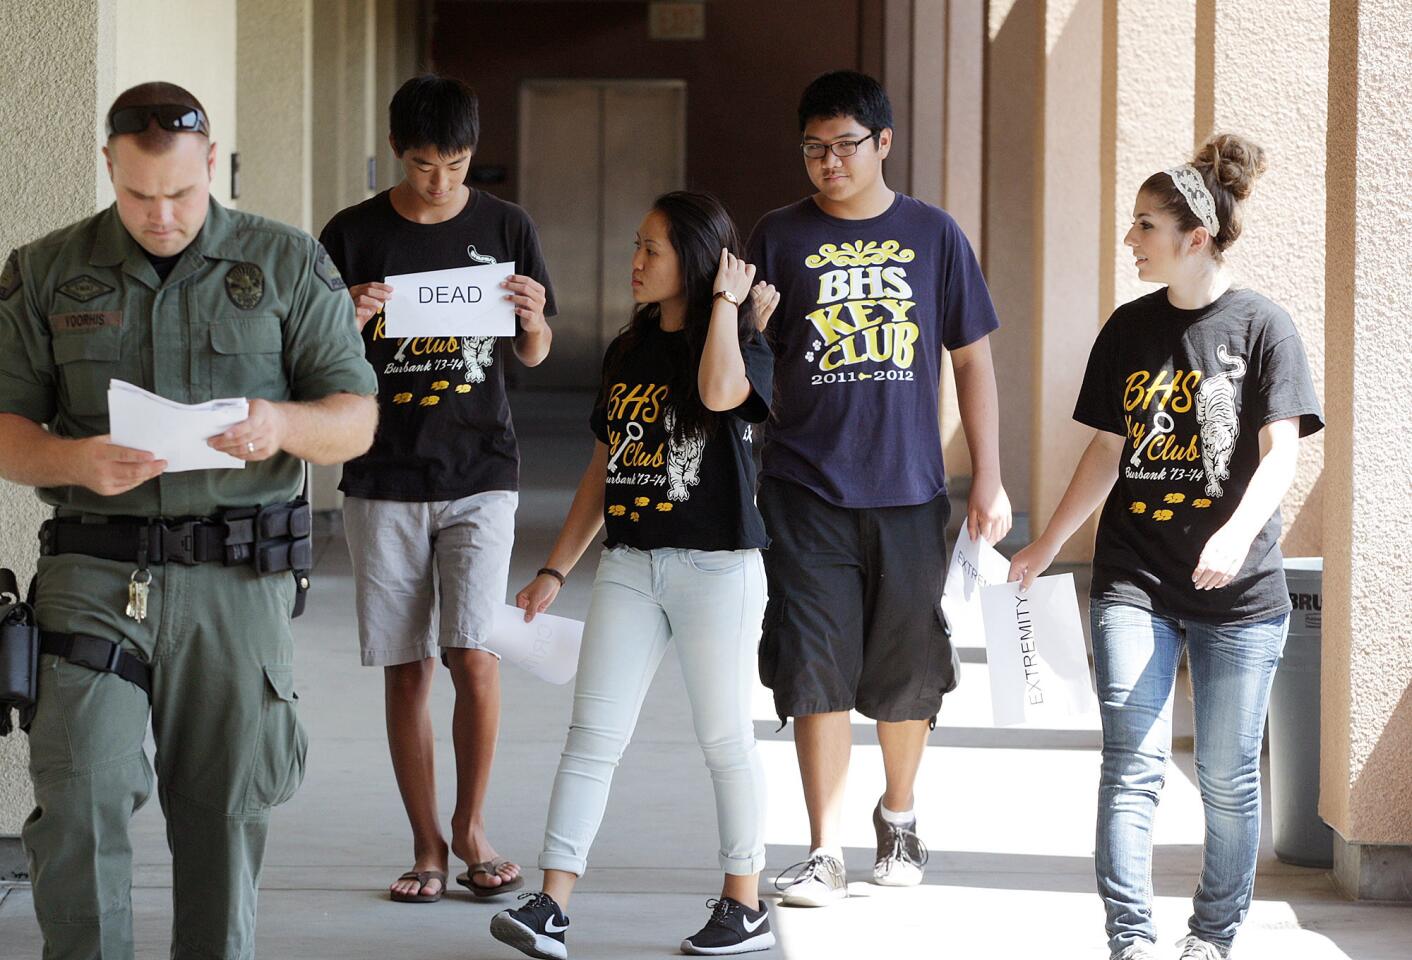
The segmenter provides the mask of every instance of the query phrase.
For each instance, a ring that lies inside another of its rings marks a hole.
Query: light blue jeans
[[[1194,698],[1196,767],[1206,824],[1201,876],[1194,896],[1190,932],[1227,950],[1248,909],[1252,896],[1261,827],[1260,751],[1273,676],[1285,643],[1288,615],[1261,622],[1229,625],[1176,620],[1133,606],[1095,601],[1090,612],[1104,742],[1095,853],[1098,891],[1105,904],[1110,949],[1114,955],[1133,943],[1157,939],[1152,919],[1152,825],[1170,752],[1173,693],[1180,654],[1186,646]]]
[[[614,771],[631,737],[646,693],[670,641],[675,642],[697,736],[714,786],[722,868],[727,874],[749,875],[765,868],[764,825],[766,782],[756,748],[751,705],[766,593],[761,551],[639,550],[622,546],[605,550],[599,564],[581,646],[570,729],[554,783],[540,867],[583,875],[588,851],[601,824]]]

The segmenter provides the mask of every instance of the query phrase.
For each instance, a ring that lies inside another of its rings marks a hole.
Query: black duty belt
[[[61,517],[44,522],[39,533],[41,556],[75,553],[108,560],[136,562],[141,566],[174,563],[189,565],[216,562],[229,566],[252,564],[260,574],[292,570],[308,570],[312,565],[312,512],[307,501],[300,500],[268,507],[231,509],[210,517],[163,519],[116,516],[96,522],[74,517]]]
[[[250,565],[261,575],[292,570],[296,583],[295,617],[303,612],[313,560],[312,511],[307,500],[302,499],[264,507],[227,509],[213,516],[175,519],[120,516],[98,518],[60,517],[44,522],[39,533],[41,555],[78,554],[101,559],[134,563],[140,572],[150,565],[220,563],[226,566]]]

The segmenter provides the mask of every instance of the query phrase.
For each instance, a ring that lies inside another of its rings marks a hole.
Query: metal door
[[[559,309],[551,355],[533,379],[535,385],[553,388],[596,388],[604,350],[631,315],[630,265],[634,232],[656,196],[684,185],[686,88],[684,81],[534,81],[521,85],[519,135],[520,201],[538,226]]]

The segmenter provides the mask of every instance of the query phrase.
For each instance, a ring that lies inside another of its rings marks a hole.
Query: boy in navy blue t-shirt
[[[958,225],[943,210],[888,189],[881,171],[893,138],[890,103],[879,83],[865,75],[844,70],[820,76],[806,89],[798,111],[806,169],[817,193],[764,216],[751,236],[748,258],[781,296],[770,327],[776,359],[773,416],[765,445],[759,503],[773,544],[765,555],[770,597],[760,655],[762,680],[772,688],[780,718],[796,717],[796,743],[812,831],[810,858],[785,892],[784,904],[821,905],[846,895],[839,827],[851,738],[850,709],[875,719],[889,779],[873,815],[878,844],[873,879],[888,886],[920,883],[926,853],[917,836],[912,789],[929,732],[945,694],[956,685],[957,662],[938,609],[947,557],[944,532],[949,516],[938,415],[942,351],[951,352],[963,423],[974,467],[967,522],[971,533],[995,543],[1009,531],[1012,512],[999,473],[997,393],[987,337],[999,324],[976,258]]]

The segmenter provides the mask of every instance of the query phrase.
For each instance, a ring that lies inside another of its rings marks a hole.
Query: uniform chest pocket
[[[283,334],[280,318],[271,316],[219,319],[210,325],[211,364],[211,396],[258,398],[274,401],[287,400],[289,393],[288,383],[283,366]]]
[[[110,378],[121,377],[120,363],[122,356],[122,331],[118,326],[82,332],[56,335],[52,340],[53,357],[60,376],[63,408],[73,414],[81,416],[104,416],[107,412],[107,394]]]

